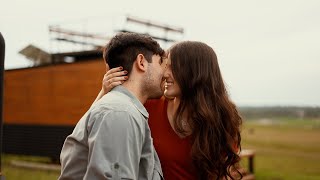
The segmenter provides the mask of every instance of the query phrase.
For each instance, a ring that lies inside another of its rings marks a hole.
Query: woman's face
[[[164,94],[167,98],[171,98],[180,97],[181,93],[181,92],[180,88],[178,84],[175,80],[172,73],[171,62],[170,53],[168,56],[166,69],[164,75],[165,83],[165,87]]]

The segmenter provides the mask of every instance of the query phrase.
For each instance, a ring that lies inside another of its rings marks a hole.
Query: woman
[[[235,106],[230,100],[221,75],[216,55],[212,48],[202,42],[186,41],[175,44],[168,50],[167,61],[167,66],[164,76],[165,82],[164,97],[157,100],[149,100],[145,105],[149,113],[149,123],[154,141],[154,145],[160,159],[165,179],[211,179],[234,179],[242,175],[236,170],[237,173],[231,172],[239,160],[238,152],[241,147],[240,127],[242,120]],[[97,98],[98,99],[115,86],[120,84],[126,79],[125,72],[120,70],[120,68],[113,68],[105,76],[103,82],[103,87]]]

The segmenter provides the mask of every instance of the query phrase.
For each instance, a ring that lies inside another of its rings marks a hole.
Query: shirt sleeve
[[[123,111],[112,111],[107,113],[103,113],[95,119],[88,122],[88,147],[89,149],[87,170],[84,179],[134,179],[138,179],[139,171],[139,164],[141,155],[144,136],[142,124],[143,119],[134,118],[129,112]]]
[[[87,112],[80,120],[75,127],[72,133],[66,139],[62,148],[60,156],[61,168],[61,173],[59,178],[57,179],[62,180],[74,180],[83,179],[83,177],[86,171],[87,163],[87,156],[88,152],[87,143],[87,137],[86,124],[87,120],[91,118],[90,113]]]

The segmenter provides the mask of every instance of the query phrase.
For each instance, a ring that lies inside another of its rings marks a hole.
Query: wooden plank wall
[[[41,67],[5,71],[4,78],[4,124],[46,125],[75,125],[76,123],[89,108],[101,88],[102,78],[105,72],[105,66],[102,59],[95,59],[97,60],[84,61],[68,64],[59,64]]]

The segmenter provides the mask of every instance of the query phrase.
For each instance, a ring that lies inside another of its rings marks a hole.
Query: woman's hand
[[[94,103],[100,99],[106,94],[110,91],[115,87],[122,84],[122,83],[128,79],[128,75],[127,77],[126,75],[128,72],[122,69],[124,68],[120,67],[119,67],[108,70],[109,69],[108,64],[107,67],[107,71],[103,78],[102,83],[102,88],[95,100]]]
[[[127,72],[125,69],[124,71],[122,67],[118,67],[116,68],[115,68],[108,70],[106,74],[104,75],[102,83],[102,91],[103,95],[108,93],[110,91],[115,87],[122,84],[124,81],[128,79],[128,76],[126,76]]]

